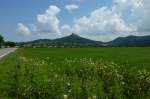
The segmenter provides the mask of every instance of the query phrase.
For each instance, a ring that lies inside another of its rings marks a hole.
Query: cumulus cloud
[[[78,18],[74,19],[72,26],[70,25],[60,25],[60,21],[57,16],[60,13],[61,9],[56,6],[53,5],[48,8],[45,12],[45,13],[37,15],[37,21],[32,27],[28,27],[24,25],[21,23],[18,24],[18,31],[19,31],[27,35],[31,34],[31,32],[37,33],[39,35],[37,36],[46,37],[58,37],[68,35],[72,33],[76,33],[89,38],[89,37],[95,40],[99,40],[108,41],[113,39],[119,36],[136,35],[150,34],[150,24],[149,20],[150,14],[150,0],[114,0],[114,3],[112,7],[106,7],[108,6],[98,8],[89,13],[90,14],[86,16],[82,16]],[[74,10],[80,8],[76,5],[72,4],[70,5],[66,5],[64,8],[70,12],[74,11]],[[133,21],[127,22],[127,19],[124,19],[124,14],[126,14],[130,17],[127,18]]]
[[[65,8],[68,12],[71,12],[79,8],[79,6],[75,4],[69,4],[71,5],[66,5]]]
[[[132,15],[139,20],[137,22],[137,27],[140,32],[150,32],[150,24],[149,20],[150,16],[150,9],[149,11],[150,7],[150,0],[133,0],[134,2],[134,3],[131,10],[132,10]]]
[[[57,19],[57,15],[60,11],[60,9],[58,7],[54,6],[49,6],[49,7],[44,14],[37,15],[37,20],[36,31],[38,32],[47,33],[51,33],[55,34],[56,32],[56,34],[60,33],[59,28],[59,22],[60,24],[58,17]]]
[[[34,24],[28,26],[28,27],[22,24],[23,23],[18,23],[18,27],[17,31],[26,35],[30,35],[31,33],[31,36],[34,32],[34,35],[38,37],[41,36],[43,39],[43,37],[47,37],[51,36],[56,37],[58,35],[60,35],[60,22],[58,18],[57,17],[57,16],[61,10],[56,6],[52,5],[45,11],[45,13],[37,15],[37,22]]]
[[[61,35],[68,35],[72,33],[73,31],[71,27],[69,26],[71,25],[65,25],[61,26],[61,30],[60,28],[61,32]]]
[[[114,4],[111,8],[109,7],[103,7],[96,9],[95,10],[91,12],[89,16],[84,16],[80,18],[76,19],[75,18],[75,23],[73,29],[75,32],[85,36],[89,37],[89,36],[94,39],[107,41],[115,38],[119,36],[136,35],[141,35],[150,34],[150,24],[149,20],[150,14],[150,0],[114,0]],[[124,19],[124,14],[128,14],[128,19],[133,21],[127,22],[125,21],[128,21]]]
[[[122,12],[126,13],[127,9],[130,13],[130,15],[127,15],[133,20],[131,24],[132,24],[137,28],[137,32],[141,33],[142,34],[148,32],[146,33],[150,32],[150,24],[149,20],[150,14],[150,0],[114,0],[114,1],[116,4],[113,9],[116,11],[119,11],[120,13],[124,13]]]
[[[21,23],[18,23],[17,32],[18,32],[25,35],[30,35],[30,29],[28,27]]]
[[[131,5],[132,4],[132,0],[130,0],[130,2],[127,0],[114,0],[115,5],[112,7],[113,10],[118,11],[122,13],[123,11],[128,9]]]
[[[78,33],[82,35],[89,36],[89,35],[92,36],[96,36],[96,37],[105,35],[110,36],[108,35],[112,36],[112,34],[117,35],[121,33],[128,33],[134,31],[134,30],[133,26],[125,24],[124,20],[121,17],[121,16],[112,10],[106,7],[102,7],[102,8],[97,9],[92,12],[91,13],[89,16],[84,16],[80,18],[75,20],[74,31],[76,33]],[[126,34],[121,34],[124,35],[128,35]]]

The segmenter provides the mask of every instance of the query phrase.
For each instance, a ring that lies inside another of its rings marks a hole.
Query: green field
[[[150,47],[136,47],[126,48],[120,47],[122,48],[35,48],[37,49],[29,48],[20,48],[15,52],[1,59],[0,60],[0,98],[5,99],[9,98],[22,99],[149,99],[150,97]]]

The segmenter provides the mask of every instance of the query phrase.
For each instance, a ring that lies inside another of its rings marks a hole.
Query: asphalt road
[[[4,49],[0,49],[0,58],[4,57],[4,56],[9,54],[9,53],[13,52],[18,48],[2,48]]]

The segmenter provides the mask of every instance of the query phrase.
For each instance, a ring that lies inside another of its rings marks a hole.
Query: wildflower
[[[64,99],[68,99],[68,96],[66,95],[64,95]]]
[[[49,57],[45,58],[48,60],[51,58]]]
[[[70,93],[71,93],[71,89],[67,91],[69,92]]]
[[[45,61],[43,59],[41,62],[41,65],[44,65],[45,63]]]
[[[68,83],[66,84],[69,86],[72,84]]]
[[[58,76],[56,73],[54,77],[57,78]]]
[[[125,85],[125,82],[122,81],[121,84],[124,85]]]
[[[25,57],[20,57],[20,59],[24,62],[28,62],[27,58]]]
[[[96,96],[93,96],[93,99],[96,99]]]

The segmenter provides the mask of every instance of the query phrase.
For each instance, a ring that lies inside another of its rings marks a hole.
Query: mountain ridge
[[[18,46],[29,47],[93,47],[110,46],[150,46],[150,35],[144,36],[138,36],[130,35],[126,37],[119,37],[111,41],[107,42],[97,41],[85,38],[78,35],[74,33],[71,33],[73,34],[64,37],[53,39],[39,39],[27,42],[21,42],[17,43]]]
[[[129,35],[131,36],[123,37],[119,37],[107,43],[110,45],[115,46],[150,46],[150,35],[144,36],[139,36]]]

